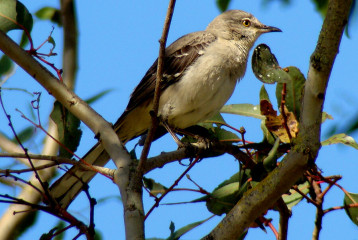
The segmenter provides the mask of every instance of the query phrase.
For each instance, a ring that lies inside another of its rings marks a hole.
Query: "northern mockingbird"
[[[161,93],[158,113],[161,119],[174,128],[184,129],[194,125],[212,116],[219,111],[231,96],[238,80],[244,76],[249,52],[256,40],[261,34],[269,32],[280,32],[280,29],[262,24],[252,14],[239,10],[231,10],[223,13],[215,18],[208,26],[205,31],[191,33],[180,38],[170,45],[165,52],[163,81],[161,85]],[[127,108],[115,124],[114,128],[122,142],[126,142],[136,137],[146,133],[151,124],[151,118],[149,113],[152,108],[154,89],[156,79],[157,61],[155,61],[131,95]],[[75,166],[51,186],[51,192],[61,205],[66,208],[82,189],[83,185],[78,179],[79,177],[84,182],[89,182],[96,173],[89,171],[84,171]],[[110,158],[99,142],[82,158],[87,162],[94,165],[104,166]],[[76,174],[77,178],[72,175]]]

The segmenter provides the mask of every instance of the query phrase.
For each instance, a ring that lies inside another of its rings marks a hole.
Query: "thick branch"
[[[279,197],[289,189],[302,175],[306,168],[308,163],[312,162],[316,159],[320,146],[320,130],[322,111],[326,89],[333,64],[338,50],[345,24],[346,24],[351,4],[351,1],[339,0],[330,0],[326,18],[325,18],[316,49],[311,58],[309,71],[304,94],[300,125],[300,134],[294,142],[295,145],[292,151],[287,155],[279,166],[267,177],[254,188],[247,192],[243,197],[211,233],[203,239],[237,239],[252,222],[275,203]]]

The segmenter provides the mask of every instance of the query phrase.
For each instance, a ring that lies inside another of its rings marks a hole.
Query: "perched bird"
[[[249,51],[253,46],[256,40],[261,34],[269,32],[280,32],[280,29],[262,24],[252,14],[239,10],[230,10],[219,15],[209,24],[205,31],[191,33],[180,38],[165,49],[163,81],[161,85],[161,92],[158,115],[171,127],[183,129],[194,125],[216,114],[232,95],[236,84],[245,74]],[[157,60],[146,73],[138,86],[134,89],[126,109],[115,124],[114,128],[120,139],[124,143],[136,137],[146,133],[151,124],[150,110],[152,109],[157,67]],[[50,191],[62,206],[66,208],[83,188],[83,182],[89,182],[96,173],[91,171],[85,171],[75,166],[51,186]],[[99,142],[82,158],[87,162],[94,165],[103,166],[111,159]]]

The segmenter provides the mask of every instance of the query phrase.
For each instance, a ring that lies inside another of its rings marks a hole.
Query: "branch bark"
[[[73,0],[62,0],[61,3],[62,17],[64,37],[63,66],[64,75],[63,76],[64,83],[68,86],[69,89],[73,89],[75,81],[75,77],[77,69],[77,27]],[[27,216],[32,213],[29,206],[20,206],[12,203],[0,220],[0,232],[2,232],[0,239],[10,239],[16,230],[17,232],[17,226],[22,222],[27,220]],[[42,197],[39,193],[29,186],[26,185],[18,197],[26,200],[32,203],[38,203]],[[42,153],[45,155],[57,155],[58,149],[58,144],[47,136],[45,142]],[[48,182],[55,174],[55,167],[45,169],[39,172],[42,180]],[[57,126],[50,118],[49,120],[48,133],[57,139]],[[37,184],[34,173],[29,180],[35,184]],[[24,213],[15,215],[13,213],[15,209]]]
[[[165,21],[161,38],[159,41],[160,45],[158,60],[157,77],[153,102],[153,113],[151,127],[149,128],[147,137],[145,141],[138,166],[129,174],[129,185],[127,189],[127,193],[129,197],[128,201],[125,205],[125,213],[126,239],[145,239],[144,224],[145,218],[144,214],[142,189],[143,173],[147,158],[154,135],[158,125],[157,115],[158,111],[160,94],[160,86],[163,73],[163,59],[165,55],[165,47],[170,25],[171,20],[173,13],[175,4],[175,0],[171,0],[169,3]]]
[[[329,78],[335,58],[337,54],[342,35],[347,21],[352,1],[338,0],[330,0],[326,17],[321,30],[316,48],[310,59],[310,65],[304,93],[303,106],[301,111],[300,130],[298,137],[294,141],[294,146],[292,150],[275,170],[254,188],[247,192],[231,211],[226,216],[212,232],[202,239],[237,239],[252,222],[275,203],[279,197],[289,189],[302,175],[308,164],[314,162],[319,151],[320,145],[320,135],[323,103]]]
[[[45,68],[30,56],[27,52],[22,49],[4,33],[0,30],[0,49],[37,81],[66,108],[89,127],[95,134],[101,138],[103,146],[115,163],[118,170],[116,172],[116,176],[118,180],[123,202],[125,204],[128,198],[126,191],[129,181],[129,165],[132,163],[130,157],[119,140],[111,125],[106,121],[74,93],[55,77]]]

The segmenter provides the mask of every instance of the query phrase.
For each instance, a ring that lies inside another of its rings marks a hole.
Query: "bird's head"
[[[279,28],[268,26],[263,24],[251,14],[244,11],[238,10],[230,10],[223,13],[218,16],[208,25],[207,30],[212,33],[219,37],[229,40],[235,40],[248,42],[251,47],[259,36],[264,33],[273,32],[282,32]]]

